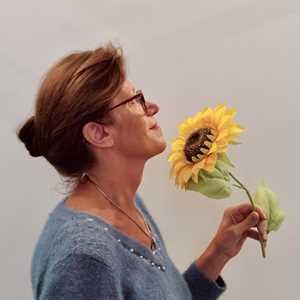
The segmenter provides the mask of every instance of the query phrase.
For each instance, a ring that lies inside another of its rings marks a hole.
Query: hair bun
[[[33,117],[32,115],[25,123],[21,128],[18,133],[18,136],[20,140],[24,143],[26,148],[29,152],[31,156],[36,157],[42,156],[42,153],[39,148],[36,142],[35,120],[35,119],[34,115]]]

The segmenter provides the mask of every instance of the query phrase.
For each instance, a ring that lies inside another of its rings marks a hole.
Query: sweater
[[[136,193],[135,204],[147,223],[155,240],[156,248],[152,250],[119,230],[111,224],[92,214],[77,211],[64,205],[66,197],[57,204],[50,213],[40,233],[31,258],[31,285],[34,299],[43,300],[98,300],[102,299],[157,300],[195,300],[205,299],[209,300],[216,299],[226,290],[227,286],[221,275],[214,281],[208,278],[205,274],[196,264],[195,259],[181,274],[169,256],[165,243],[158,227],[140,195]]]

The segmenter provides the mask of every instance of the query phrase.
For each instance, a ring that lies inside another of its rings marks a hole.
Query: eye
[[[139,100],[138,98],[136,98],[132,99],[131,101],[129,101],[128,105],[130,106],[134,106],[138,104]]]
[[[136,111],[139,105],[138,103],[138,99],[136,98],[126,103],[126,104],[129,109],[134,112]]]

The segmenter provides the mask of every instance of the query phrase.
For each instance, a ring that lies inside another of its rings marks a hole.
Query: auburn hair
[[[34,115],[28,118],[17,130],[17,136],[24,144],[30,155],[34,157],[42,156],[64,177],[66,182],[73,188],[78,184],[83,173],[91,168],[95,164],[96,159],[83,136],[82,129],[87,122],[100,120],[111,125],[113,121],[110,117],[105,115],[110,103],[120,90],[126,78],[125,61],[121,47],[116,47],[109,41],[107,44],[94,50],[80,51],[73,52],[59,59],[44,75],[38,90],[34,106]]]

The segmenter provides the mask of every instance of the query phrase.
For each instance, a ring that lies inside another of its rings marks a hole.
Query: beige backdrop
[[[51,166],[43,159],[30,158],[22,144],[17,141],[14,131],[19,122],[32,114],[33,102],[41,76],[55,60],[70,51],[95,47],[111,38],[122,45],[128,58],[129,76],[136,86],[143,89],[147,97],[159,103],[161,110],[157,116],[168,143],[167,151],[147,162],[143,183],[139,191],[162,231],[170,255],[182,272],[204,250],[215,233],[225,208],[247,200],[244,194],[236,191],[229,200],[211,200],[199,194],[177,190],[168,178],[169,166],[166,158],[170,148],[170,143],[177,133],[177,123],[207,105],[212,106],[225,101],[227,105],[239,110],[235,120],[248,129],[241,139],[244,144],[230,148],[229,153],[232,160],[238,167],[235,173],[253,192],[261,176],[265,177],[270,186],[279,196],[287,217],[279,232],[270,234],[266,259],[262,259],[259,242],[247,240],[239,255],[226,266],[222,274],[228,285],[228,289],[221,299],[236,300],[266,299],[270,300],[295,299],[299,272],[299,219],[300,203],[298,198],[299,162],[299,131],[300,111],[299,98],[300,2],[291,0],[281,1],[272,0],[183,1],[131,0],[89,1],[12,1],[1,1],[0,21],[1,103],[1,178],[2,206],[0,215],[1,248],[0,288],[1,299],[31,299],[30,276],[30,258],[39,233],[50,211],[62,197],[59,177]]]

